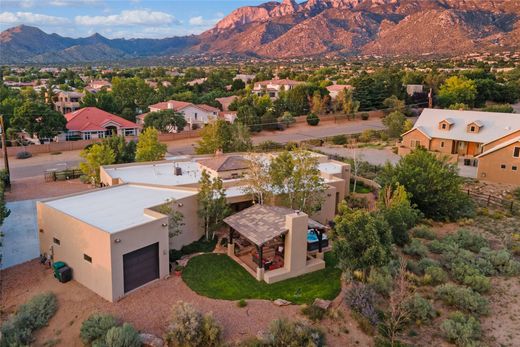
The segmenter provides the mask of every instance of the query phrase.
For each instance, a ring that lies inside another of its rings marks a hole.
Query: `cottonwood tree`
[[[110,165],[115,163],[115,155],[112,149],[105,144],[101,143],[102,144],[95,144],[89,148],[82,151],[79,155],[85,160],[78,165],[83,174],[87,176],[90,182],[96,186],[100,184],[100,167],[103,165]]]
[[[201,132],[201,139],[197,142],[196,153],[199,154],[210,154],[214,153],[218,150],[222,150],[224,153],[235,152],[241,152],[250,150],[252,146],[250,133],[246,125],[236,122],[232,125],[220,119],[215,122],[204,127]]]
[[[130,163],[135,161],[136,144],[134,141],[130,141],[127,143],[124,136],[111,136],[103,140],[103,143],[114,151],[115,159],[114,164]]]
[[[186,125],[187,122],[182,113],[176,112],[170,109],[162,110],[150,113],[146,115],[144,125],[146,128],[150,127],[154,128],[163,133],[166,133],[172,131],[182,131]]]
[[[404,131],[406,118],[402,112],[398,111],[394,111],[383,118],[382,122],[388,129],[388,136],[391,138],[399,138]]]
[[[454,76],[447,79],[441,86],[439,90],[438,96],[438,100],[440,104],[446,107],[456,103],[463,103],[473,108],[477,95],[477,87],[475,81],[474,81],[463,76]]]
[[[291,208],[302,211],[311,215],[319,210],[323,201],[323,196],[325,189],[324,181],[320,174],[317,158],[310,152],[298,149],[291,152],[287,151],[281,153],[272,160],[269,169],[271,182],[274,190],[283,197],[285,205]]]
[[[247,173],[245,177],[247,182],[246,186],[244,188],[244,192],[252,196],[254,201],[261,205],[272,196],[272,188],[270,172],[269,173],[270,165],[270,161],[265,155],[256,153],[251,153],[246,156],[249,164]]]
[[[339,92],[336,98],[335,102],[334,107],[336,111],[342,111],[347,117],[349,119],[353,118],[355,114],[359,109],[360,105],[359,101],[353,99],[353,91],[349,89],[344,89]]]
[[[158,137],[158,131],[153,128],[146,128],[139,136],[136,151],[135,159],[137,162],[154,161],[162,160],[163,159],[167,149],[166,145],[159,142]]]
[[[226,199],[225,192],[223,185],[222,179],[218,177],[212,179],[206,170],[203,170],[199,182],[198,205],[199,207],[198,214],[202,222],[205,234],[207,240],[214,237],[214,233],[222,226],[224,218],[228,216],[230,212]]]
[[[10,121],[11,126],[18,131],[24,131],[34,138],[35,135],[38,139],[47,138],[53,138],[65,129],[66,121],[65,117],[58,112],[50,109],[47,105],[30,101],[26,101],[20,106],[15,108],[13,116]]]

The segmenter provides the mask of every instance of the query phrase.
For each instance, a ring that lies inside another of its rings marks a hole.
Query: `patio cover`
[[[284,207],[261,205],[255,205],[237,213],[224,219],[225,223],[251,242],[260,246],[271,240],[288,232],[285,224],[287,215],[298,212],[292,209]],[[324,229],[326,227],[310,218],[308,223],[310,228]]]

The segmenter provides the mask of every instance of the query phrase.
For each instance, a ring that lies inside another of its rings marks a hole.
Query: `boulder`
[[[293,304],[289,301],[282,299],[276,299],[273,303],[278,306],[285,306]]]
[[[165,345],[163,340],[155,335],[144,333],[139,334],[142,345],[145,347],[162,347]]]
[[[325,310],[326,310],[330,307],[331,303],[331,301],[330,300],[326,300],[318,298],[316,298],[313,304],[313,305],[321,308]]]

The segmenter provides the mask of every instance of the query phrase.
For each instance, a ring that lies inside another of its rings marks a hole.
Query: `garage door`
[[[124,283],[124,289],[125,293],[141,286],[155,279],[159,278],[159,255],[158,250],[160,244],[156,243],[123,255]]]

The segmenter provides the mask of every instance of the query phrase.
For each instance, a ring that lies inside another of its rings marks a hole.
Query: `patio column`
[[[233,256],[235,255],[234,249],[233,234],[233,228],[229,227],[229,234],[227,252],[228,256],[232,257]]]
[[[255,246],[257,247],[258,257],[258,261],[256,274],[256,278],[258,281],[262,281],[264,279],[264,275],[265,271],[263,264],[263,245],[259,245],[261,246]]]

